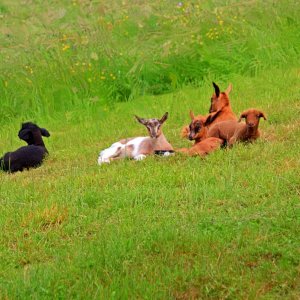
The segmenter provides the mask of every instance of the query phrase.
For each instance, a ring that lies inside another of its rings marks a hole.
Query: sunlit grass
[[[233,76],[232,106],[237,114],[249,106],[262,108],[268,114],[268,122],[261,122],[262,138],[256,143],[248,146],[238,145],[231,150],[218,151],[205,159],[185,157],[179,154],[171,158],[151,157],[141,162],[126,160],[99,167],[96,163],[98,152],[120,138],[146,134],[145,129],[133,119],[133,114],[149,117],[159,116],[167,110],[171,116],[164,126],[164,132],[175,148],[191,144],[180,139],[180,127],[189,121],[188,111],[191,107],[198,113],[207,111],[212,90],[210,82],[205,82],[201,88],[186,88],[161,96],[145,96],[132,102],[118,104],[113,109],[108,106],[104,115],[83,109],[48,118],[37,118],[38,123],[48,128],[52,135],[46,142],[50,154],[42,168],[11,175],[1,173],[1,246],[0,288],[2,296],[10,298],[162,298],[190,299],[195,298],[275,298],[297,299],[299,292],[299,166],[299,88],[299,70],[291,68],[288,72],[278,71],[267,72],[256,78]],[[3,151],[14,149],[22,144],[16,136],[20,121],[16,120],[0,129],[0,146]]]

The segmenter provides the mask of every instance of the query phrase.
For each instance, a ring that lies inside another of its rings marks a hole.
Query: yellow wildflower
[[[70,47],[71,46],[67,44],[63,44],[63,46],[62,50],[65,51],[69,49]]]

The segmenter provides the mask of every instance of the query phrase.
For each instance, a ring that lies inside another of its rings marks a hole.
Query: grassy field
[[[16,137],[22,121],[33,120],[50,131],[51,137],[45,141],[50,154],[41,168],[14,174],[0,173],[0,299],[300,299],[300,157],[300,69],[299,64],[300,44],[299,3],[295,1],[190,1],[186,2],[166,1],[114,1],[110,3],[97,1],[4,1],[0,2],[0,93],[1,97],[0,120],[0,155],[25,144]],[[174,147],[190,146],[190,141],[180,139],[180,128],[189,122],[188,110],[192,108],[197,113],[207,114],[212,92],[212,79],[225,89],[230,81],[233,85],[231,100],[233,110],[238,114],[248,107],[258,107],[266,112],[269,121],[259,123],[263,137],[252,145],[237,145],[233,149],[218,151],[204,159],[177,154],[170,158],[150,157],[140,162],[126,160],[99,167],[96,162],[99,151],[121,138],[146,134],[146,130],[133,119],[134,113],[143,117],[159,117],[168,110],[169,118],[162,129]]]

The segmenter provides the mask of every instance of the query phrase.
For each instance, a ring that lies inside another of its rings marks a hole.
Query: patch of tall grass
[[[297,63],[300,49],[299,28],[299,7],[295,1],[205,1],[151,1],[114,1],[110,3],[103,1],[92,2],[83,0],[63,1],[50,1],[50,5],[45,6],[44,2],[38,1],[34,3],[4,0],[0,7],[1,28],[0,45],[1,43],[0,86],[2,108],[0,112],[0,120],[4,122],[19,115],[44,115],[76,109],[89,108],[97,109],[105,104],[130,100],[141,94],[160,94],[176,90],[180,86],[188,84],[197,84],[207,77],[229,79],[232,74],[242,74],[254,76],[264,69],[280,67]]]

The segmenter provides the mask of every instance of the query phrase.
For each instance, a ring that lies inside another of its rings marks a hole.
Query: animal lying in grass
[[[240,141],[247,142],[251,142],[257,139],[261,135],[258,129],[260,118],[264,118],[266,121],[266,117],[263,111],[255,109],[248,109],[241,114],[238,122],[234,121],[226,121],[222,122],[212,125],[208,131],[207,136],[210,137],[214,137],[222,139],[229,146],[233,145],[235,142]],[[245,118],[246,123],[240,123],[242,118]]]
[[[217,84],[213,82],[213,86],[215,90],[211,98],[211,104],[209,109],[209,113],[218,113],[216,119],[215,117],[211,125],[214,124],[228,120],[232,120],[236,121],[238,119],[237,118],[232,110],[230,103],[229,95],[232,89],[232,84],[229,84],[229,85],[225,91],[226,92],[220,92],[220,88]],[[189,134],[189,126],[184,126],[181,132],[181,136],[187,138]]]
[[[108,148],[100,152],[98,160],[98,164],[100,165],[103,163],[108,163],[113,160],[127,157],[128,158],[132,158],[136,160],[141,160],[145,158],[149,155],[157,153],[166,156],[170,155],[174,151],[172,146],[167,140],[162,131],[162,124],[166,121],[168,117],[168,113],[166,112],[161,119],[146,119],[135,116],[138,122],[145,126],[147,128],[149,135],[148,137],[139,137],[123,139],[113,144]]]
[[[195,117],[193,112],[190,111],[191,122],[189,126],[189,133],[188,138],[195,141],[194,145],[190,148],[185,148],[177,149],[176,151],[184,153],[191,156],[197,155],[204,156],[220,148],[223,142],[223,140],[219,138],[213,137],[207,138],[208,127],[214,120],[217,116],[217,114],[210,114],[206,117],[199,115]]]
[[[26,122],[28,123],[23,123],[21,128],[18,134],[19,138],[25,141],[28,145],[20,148],[13,152],[9,152],[4,155],[0,160],[0,169],[5,171],[12,172],[22,171],[26,169],[37,167],[41,165],[45,156],[48,152],[43,141],[42,136],[49,137],[50,135],[46,129],[38,127],[37,125],[30,122]]]

